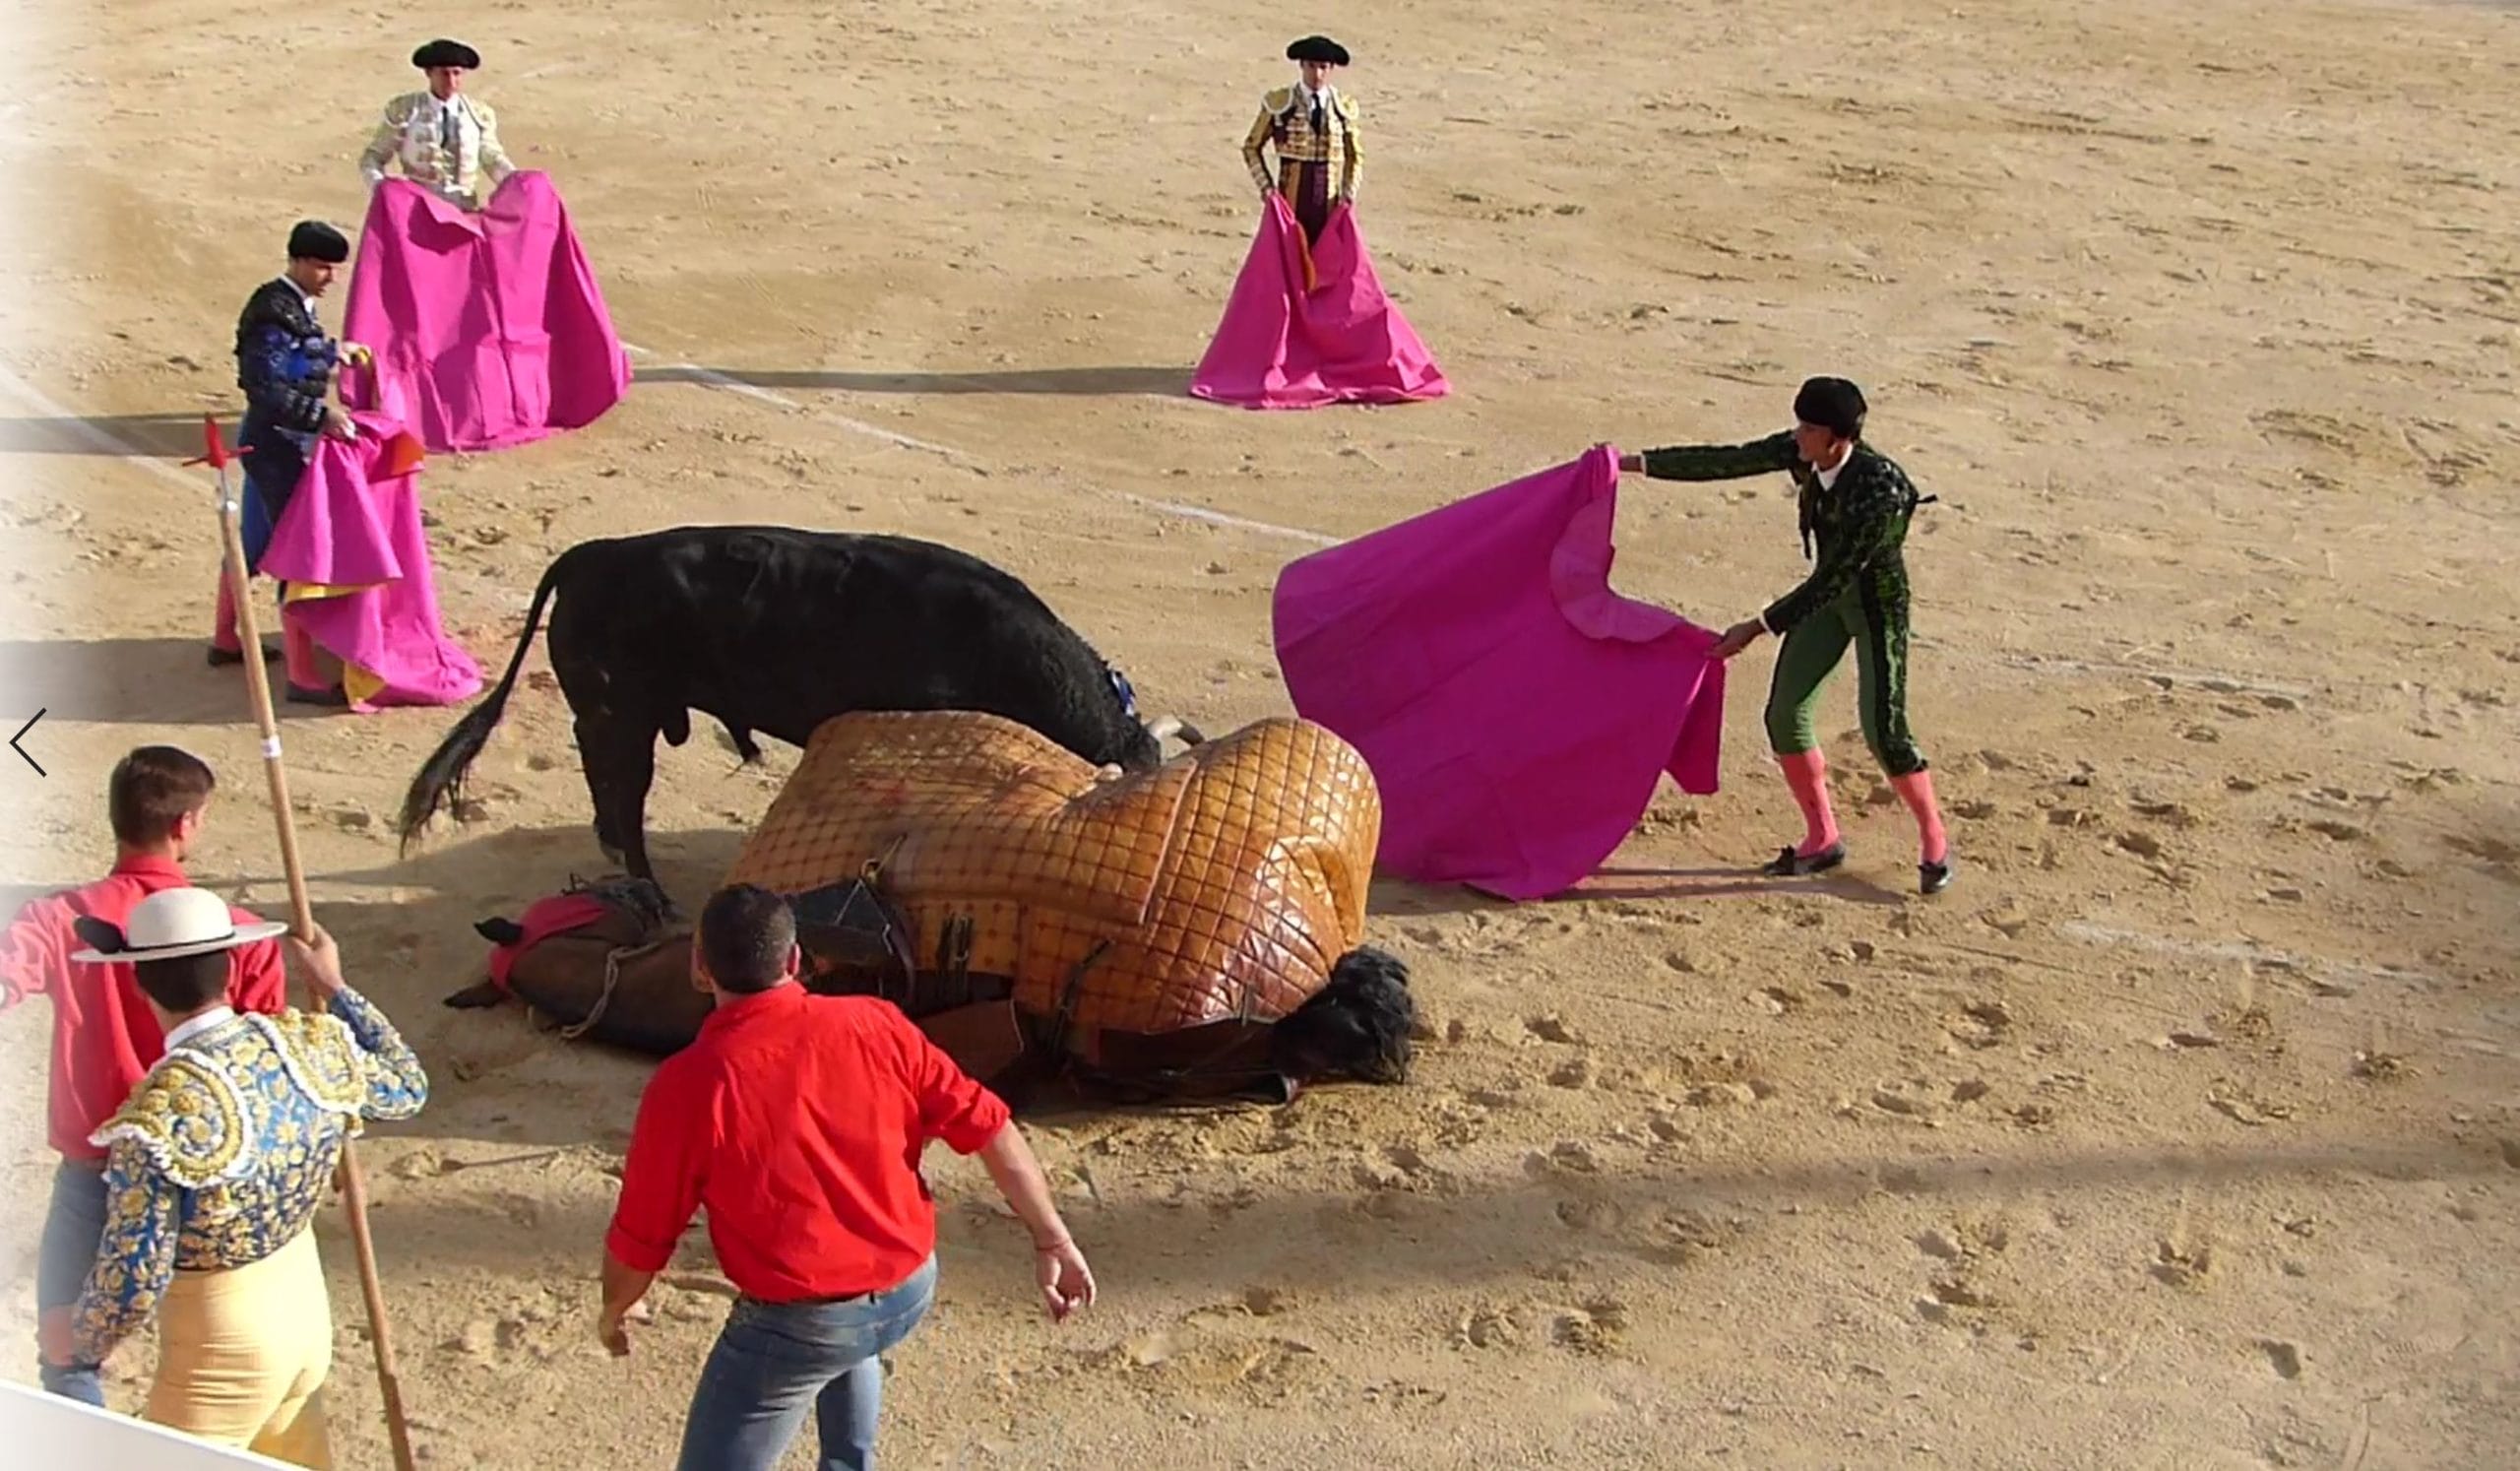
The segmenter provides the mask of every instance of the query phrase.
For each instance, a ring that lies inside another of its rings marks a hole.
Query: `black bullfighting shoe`
[[[345,708],[349,704],[345,690],[340,684],[321,689],[311,689],[291,683],[287,687],[285,698],[289,703],[328,707]]]
[[[1942,863],[1920,863],[1920,892],[1925,895],[1932,895],[1947,889],[1952,881],[1954,864],[1948,853]]]
[[[1820,852],[1806,856],[1790,847],[1781,850],[1777,858],[1764,866],[1762,870],[1766,875],[1783,877],[1801,876],[1828,871],[1844,863],[1847,854],[1843,842],[1833,844]]]
[[[222,649],[214,644],[208,649],[207,664],[214,668],[242,664],[244,656],[241,650],[230,650]],[[283,658],[282,646],[276,641],[267,639],[262,642],[263,656],[266,664]]]

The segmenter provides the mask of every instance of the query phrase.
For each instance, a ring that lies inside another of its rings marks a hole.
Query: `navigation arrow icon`
[[[39,709],[8,742],[9,746],[37,771],[39,777],[49,775],[21,745],[20,741],[46,713],[45,709]]]

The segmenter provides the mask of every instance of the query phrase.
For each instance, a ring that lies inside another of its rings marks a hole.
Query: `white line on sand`
[[[101,451],[135,461],[144,468],[198,494],[215,490],[215,482],[206,478],[187,474],[183,469],[152,456],[126,440],[89,421],[86,417],[50,399],[4,364],[0,364],[0,390],[18,398],[28,407],[57,422],[62,429]]]
[[[2296,686],[2263,683],[2246,677],[2210,672],[2188,671],[2106,662],[2094,662],[2030,655],[2006,654],[1999,662],[2041,673],[2059,670],[2085,674],[2129,674],[2151,679],[2192,684],[2218,694],[2243,693],[2275,696],[2299,700],[2310,698],[2312,691]]]
[[[682,374],[697,384],[809,416],[827,422],[900,446],[933,453],[983,472],[986,467],[975,457],[947,446],[907,436],[829,411],[815,408],[718,371],[688,362],[663,363],[664,370]],[[1124,492],[1107,492],[1116,498],[1158,513],[1324,546],[1337,544],[1339,539],[1314,532],[1233,516],[1202,507],[1155,499]],[[625,350],[639,357],[657,357],[653,351],[625,342]]]
[[[25,406],[57,422],[63,431],[101,451],[126,460],[199,494],[212,488],[209,480],[151,455],[41,393],[5,365],[0,363],[0,390],[20,400]],[[976,468],[981,462],[953,448],[899,434],[844,416],[812,408],[788,398],[696,364],[676,363],[664,365],[704,387],[728,392],[810,416],[904,447],[934,453]],[[1243,518],[1198,506],[1153,499],[1125,492],[1107,492],[1121,500],[1166,515],[1325,546],[1337,544],[1338,539],[1320,533]],[[633,355],[655,357],[651,351],[624,343]]]
[[[2301,955],[2243,942],[2206,942],[2150,934],[2070,920],[2057,926],[2060,932],[2071,938],[2098,945],[2135,948],[2183,958],[2246,962],[2314,974],[2325,973],[2380,981],[2438,987],[2441,979],[2422,972]]]

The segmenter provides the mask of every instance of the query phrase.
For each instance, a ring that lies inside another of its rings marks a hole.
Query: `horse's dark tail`
[[[1289,1077],[1303,1080],[1349,1078],[1371,1083],[1392,1084],[1406,1082],[1411,1066],[1418,1016],[1408,985],[1408,967],[1399,958],[1372,946],[1358,946],[1336,961],[1327,986],[1276,1025],[1271,1046],[1273,1065]]]
[[[510,664],[497,686],[455,725],[437,749],[426,759],[408,790],[398,821],[401,854],[406,858],[432,816],[460,799],[466,774],[496,727],[541,620],[544,608],[560,576],[580,547],[573,547],[552,561],[537,587]]]

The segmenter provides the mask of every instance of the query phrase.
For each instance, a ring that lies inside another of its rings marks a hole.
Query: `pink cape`
[[[1302,409],[1342,402],[1387,404],[1442,397],[1450,386],[1400,310],[1386,298],[1349,205],[1334,206],[1317,244],[1309,247],[1310,285],[1303,232],[1284,195],[1271,192],[1259,228],[1189,392],[1198,397],[1257,409]]]
[[[360,437],[350,444],[323,436],[276,529],[258,571],[288,584],[285,614],[346,666],[344,683],[353,710],[365,713],[393,705],[450,705],[472,698],[484,683],[477,664],[442,630],[415,483],[419,445],[395,418],[372,413],[352,413]]]
[[[1296,711],[1354,744],[1373,770],[1385,809],[1378,867],[1404,879],[1464,884],[1513,900],[1545,897],[1582,881],[1630,834],[1666,771],[1689,794],[1713,794],[1719,784],[1725,665],[1708,657],[1717,635],[1658,608],[1624,599],[1609,587],[1617,479],[1615,451],[1603,445],[1581,458],[1295,561],[1282,571],[1273,600],[1278,659]]]
[[[632,370],[585,254],[547,173],[522,169],[504,180],[477,216],[406,179],[388,178],[374,190],[352,272],[342,337],[374,351],[372,369],[344,369],[347,398],[409,423],[431,452],[481,451],[516,446],[592,423],[625,397]]]

